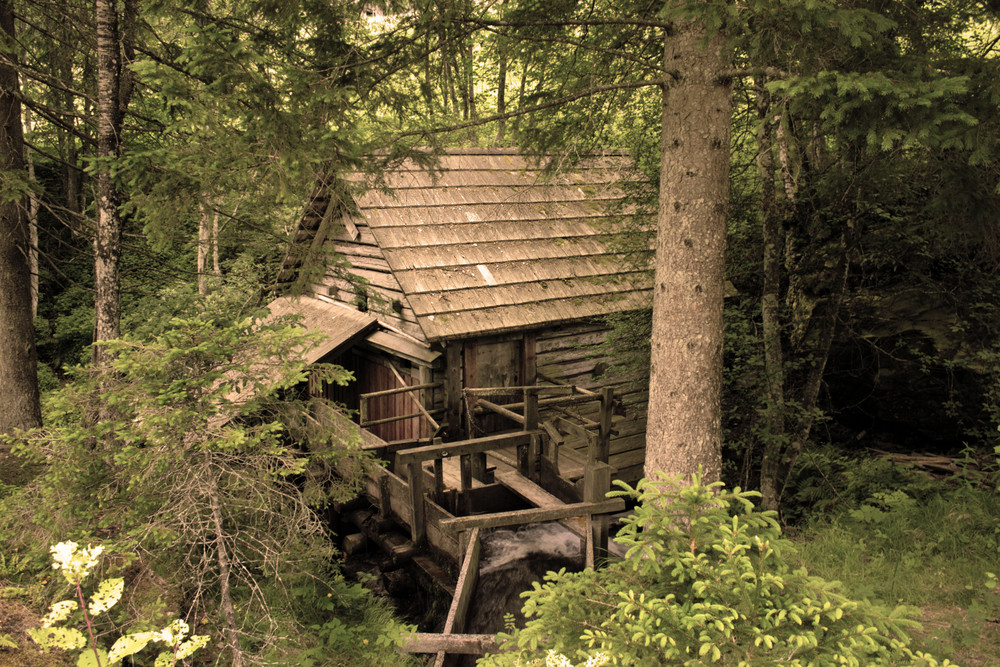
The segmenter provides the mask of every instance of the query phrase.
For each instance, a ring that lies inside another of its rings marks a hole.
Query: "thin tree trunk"
[[[497,114],[501,116],[506,113],[507,59],[507,46],[505,38],[498,36],[498,57],[499,61],[498,66],[497,101]],[[502,145],[506,129],[506,120],[502,118],[498,121],[497,130],[497,134],[494,143],[497,145]]]
[[[210,206],[207,202],[202,202],[200,209],[196,258],[197,282],[199,295],[208,296],[207,269],[207,261],[209,256],[212,237],[212,222]]]
[[[224,525],[217,481],[213,476],[209,496],[215,533],[216,558],[219,570],[220,594],[220,601],[226,624],[224,630],[226,641],[232,654],[232,667],[244,667],[244,658],[238,634],[234,608],[230,588],[230,562],[226,545]],[[213,474],[209,469],[209,475]]]
[[[41,419],[37,373],[37,363],[31,302],[29,252],[30,238],[24,201],[8,201],[0,202],[0,286],[0,368],[0,434],[10,433],[19,428],[40,427]],[[17,71],[13,65],[0,64],[0,170],[11,178],[24,171],[23,150],[23,133],[19,98],[20,90]],[[16,44],[13,5],[7,0],[0,0],[0,27],[9,42]]]
[[[731,90],[722,75],[727,66],[725,41],[718,35],[707,35],[700,23],[678,20],[673,34],[665,39],[665,55],[661,171],[655,263],[649,417],[647,430],[645,471],[646,477],[686,475],[701,469],[707,481],[718,480],[721,474],[721,404],[724,274],[729,181]]]
[[[780,462],[787,443],[785,430],[784,361],[780,307],[782,236],[775,191],[775,168],[773,156],[773,117],[770,99],[762,81],[758,81],[758,151],[757,160],[761,186],[761,209],[763,249],[762,325],[767,399],[765,414],[767,428],[765,434],[760,483],[763,507],[770,510],[777,510],[783,481]]]
[[[211,240],[212,252],[213,272],[218,278],[222,275],[220,263],[219,238],[219,223],[220,215],[218,210],[213,211],[212,224]],[[237,210],[239,205],[237,203]]]
[[[31,279],[30,285],[31,293],[31,311],[33,319],[37,315],[39,288],[39,277],[38,272],[39,268],[38,227],[39,203],[34,190],[29,190],[28,196],[29,200],[28,220],[29,228],[29,263]],[[24,154],[27,167],[29,185],[35,186],[36,181],[35,167],[32,150],[27,150]],[[27,132],[31,133],[33,128],[30,108],[24,110],[24,126]]]

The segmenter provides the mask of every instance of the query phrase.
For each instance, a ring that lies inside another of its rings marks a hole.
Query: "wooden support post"
[[[609,463],[610,446],[610,442],[612,430],[612,421],[614,402],[614,392],[612,387],[604,387],[601,391],[600,411],[597,450],[596,454],[599,461],[603,463]]]
[[[468,545],[463,551],[464,556],[455,589],[455,594],[446,619],[442,635],[448,635],[460,633],[464,631],[467,614],[478,578],[480,549],[479,528],[473,528],[466,539],[463,534],[463,543]],[[434,665],[438,667],[443,667],[446,654],[444,650],[437,653]]]
[[[538,393],[527,388],[524,392],[524,430],[531,431],[538,429],[539,417],[539,400]]]
[[[539,482],[539,462],[541,451],[541,434],[537,432],[533,432],[531,436],[531,440],[528,453],[528,471],[527,476],[535,482]]]
[[[472,477],[486,484],[492,483],[493,480],[487,469],[487,456],[485,452],[478,452],[472,455],[472,467],[471,469]]]
[[[463,505],[463,509],[466,514],[472,513],[471,500],[471,496],[468,492],[472,488],[473,468],[473,454],[463,454],[460,457],[461,501]]]
[[[435,483],[434,494],[435,502],[444,506],[444,495],[443,466],[443,459],[439,458],[435,459],[433,464],[434,468],[434,485]]]
[[[390,480],[388,475],[383,475],[378,479],[379,495],[379,511],[382,521],[388,521],[391,516]]]
[[[446,393],[446,419],[449,439],[456,440],[464,438],[464,431],[462,423],[463,413],[462,407],[463,403],[462,382],[462,347],[460,342],[449,342],[446,347],[445,389]]]
[[[418,546],[422,546],[426,536],[423,475],[422,466],[419,461],[411,461],[408,466],[411,512],[411,541]]]
[[[553,470],[558,474],[559,468],[559,450],[560,446],[563,442],[563,437],[551,422],[547,421],[541,425],[547,436],[547,445],[544,453],[552,465]]]
[[[527,444],[518,445],[516,449],[518,471],[524,476],[528,478],[529,474],[530,442]]]
[[[609,518],[605,515],[598,515],[588,514],[587,547],[585,553],[586,567],[595,567],[597,563],[607,557],[608,548]],[[585,474],[584,489],[584,502],[601,502],[605,499],[611,485],[611,468],[608,464],[592,463],[587,466]]]

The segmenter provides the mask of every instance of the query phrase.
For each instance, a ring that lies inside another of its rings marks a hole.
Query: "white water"
[[[513,529],[497,529],[484,537],[480,573],[487,574],[533,555],[543,554],[547,556],[575,560],[581,557],[581,538],[557,522],[531,524]]]

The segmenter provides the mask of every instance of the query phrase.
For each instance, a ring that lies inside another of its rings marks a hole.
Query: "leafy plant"
[[[598,571],[549,573],[545,582],[525,594],[526,628],[501,636],[509,653],[490,657],[479,664],[495,666],[537,663],[548,650],[581,660],[596,650],[610,655],[613,664],[644,666],[671,664],[771,665],[894,664],[930,665],[949,664],[910,649],[907,629],[916,626],[903,606],[888,610],[841,595],[838,583],[814,577],[791,566],[792,547],[783,537],[774,513],[756,511],[752,499],[760,494],[703,483],[697,474],[690,479],[641,480],[635,489],[623,484],[612,495],[631,497],[640,503],[615,540],[628,549],[626,558]]]
[[[108,651],[99,645],[95,636],[94,617],[108,611],[118,603],[124,590],[124,580],[120,578],[108,579],[100,582],[85,605],[83,583],[95,567],[104,549],[102,546],[81,548],[75,542],[63,542],[51,547],[54,565],[73,588],[75,598],[52,603],[48,614],[42,621],[42,627],[29,629],[27,634],[44,649],[57,648],[69,651],[80,650],[77,662],[78,667],[104,667],[112,665],[143,650],[151,643],[160,642],[168,649],[158,654],[154,667],[173,667],[178,661],[188,657],[208,642],[209,635],[196,635],[186,638],[189,630],[188,625],[178,618],[161,630],[126,634],[118,638]],[[88,632],[86,636],[76,627],[58,627],[57,624],[67,621],[78,609]]]
[[[150,340],[129,339],[106,343],[117,354],[112,368],[104,371],[78,370],[74,381],[48,397],[45,429],[26,433],[14,447],[20,455],[47,466],[31,486],[5,500],[0,522],[11,526],[5,538],[26,553],[40,540],[64,534],[80,541],[97,538],[123,552],[145,554],[133,565],[151,573],[162,586],[159,594],[176,601],[173,607],[206,619],[208,631],[221,637],[229,651],[250,660],[295,637],[312,618],[298,616],[289,592],[302,581],[333,573],[330,563],[336,554],[315,509],[330,501],[354,497],[365,460],[351,426],[331,406],[300,389],[309,380],[346,383],[351,375],[335,366],[307,366],[301,354],[318,340],[288,322],[249,319],[233,324],[208,314],[173,321],[169,329]]]

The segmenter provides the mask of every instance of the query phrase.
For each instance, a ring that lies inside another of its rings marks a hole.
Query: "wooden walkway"
[[[409,530],[410,541],[400,549],[429,549],[459,567],[453,600],[443,634],[418,633],[411,636],[402,649],[408,652],[437,654],[434,665],[445,665],[447,654],[495,652],[493,637],[463,634],[469,603],[478,577],[481,530],[557,520],[581,537],[587,567],[592,567],[607,556],[609,514],[624,510],[624,500],[606,498],[614,471],[608,463],[608,443],[612,434],[613,395],[610,390],[597,394],[566,386],[541,385],[528,387],[468,390],[466,398],[477,410],[504,416],[519,429],[454,442],[388,443],[363,430],[364,447],[389,464],[372,468],[365,477],[366,491],[375,504],[383,521],[390,519]],[[591,401],[600,401],[599,422],[572,420],[572,406]],[[499,392],[520,392],[522,401],[500,405],[482,397]]]

